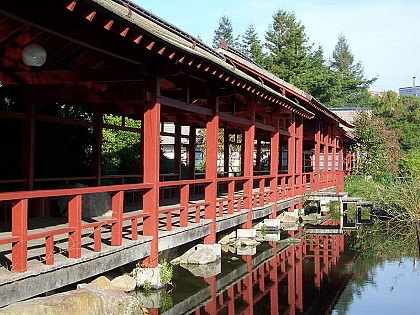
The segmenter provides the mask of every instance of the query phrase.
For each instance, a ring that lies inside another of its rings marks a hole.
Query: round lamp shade
[[[39,67],[43,65],[45,63],[47,55],[45,50],[41,45],[35,44],[28,44],[23,48],[22,53],[22,61],[23,61],[25,65],[32,67]]]

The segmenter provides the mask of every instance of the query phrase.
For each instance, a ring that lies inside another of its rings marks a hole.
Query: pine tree
[[[311,49],[311,45],[309,45],[304,26],[297,20],[294,12],[289,12],[282,10],[278,10],[273,16],[273,22],[269,27],[265,35],[267,49],[269,50],[268,63],[269,70],[281,78],[291,83],[295,83],[297,75],[304,73],[308,67],[309,61],[308,55]]]
[[[368,88],[377,78],[369,79],[364,78],[364,71],[361,62],[354,63],[354,57],[344,35],[340,34],[339,38],[332,55],[332,60],[330,60],[330,69],[336,74],[337,80],[336,85],[339,90],[336,96],[329,101],[328,106],[340,107],[363,106],[367,106],[371,101],[368,92]]]
[[[213,39],[212,43],[214,48],[217,48],[219,44],[223,41],[229,46],[235,48],[239,48],[239,38],[237,37],[235,38],[233,33],[233,29],[231,21],[227,16],[224,15],[220,18],[218,28],[215,30]]]
[[[242,48],[241,50],[244,55],[264,68],[265,62],[265,56],[263,52],[263,47],[253,24],[250,24],[242,37]]]

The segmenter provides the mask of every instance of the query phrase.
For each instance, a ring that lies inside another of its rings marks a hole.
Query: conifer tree
[[[273,22],[269,27],[266,33],[266,46],[269,51],[268,62],[268,67],[271,72],[283,79],[291,83],[295,83],[298,75],[304,73],[308,67],[309,61],[308,55],[311,49],[311,45],[309,45],[304,26],[296,18],[294,12],[289,12],[282,10],[278,10],[273,16]]]
[[[263,52],[263,47],[253,24],[250,24],[242,37],[242,48],[241,50],[244,55],[264,68],[265,64],[265,56]]]
[[[231,21],[227,16],[223,15],[219,20],[219,24],[217,29],[215,30],[213,39],[212,43],[214,48],[217,48],[219,44],[223,41],[229,46],[235,48],[235,49],[239,48],[239,38],[237,37],[235,38],[233,33],[233,29]]]

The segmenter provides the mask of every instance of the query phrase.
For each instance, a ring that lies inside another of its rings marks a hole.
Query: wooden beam
[[[212,110],[207,108],[202,107],[188,104],[185,102],[180,101],[162,96],[161,96],[159,97],[158,98],[158,102],[163,105],[166,106],[179,109],[185,111],[200,114],[209,116],[213,114]]]
[[[0,71],[0,81],[5,85],[30,84],[62,84],[104,82],[113,82],[136,81],[145,81],[140,71],[126,70],[121,70],[97,69],[95,70],[69,70],[47,71]]]

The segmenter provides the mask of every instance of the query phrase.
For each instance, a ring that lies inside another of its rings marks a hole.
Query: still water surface
[[[264,242],[255,249],[248,252],[238,252],[233,248],[226,248],[220,264],[206,267],[202,270],[191,272],[180,266],[175,266],[174,272],[173,287],[166,292],[161,292],[155,300],[147,295],[148,303],[154,303],[150,313],[161,314],[311,314],[420,314],[420,276],[419,261],[409,257],[402,257],[391,259],[378,258],[377,254],[364,252],[360,246],[360,240],[354,232],[324,235],[310,235],[303,230],[297,232],[283,232],[280,242]],[[201,275],[195,277],[193,273]]]

